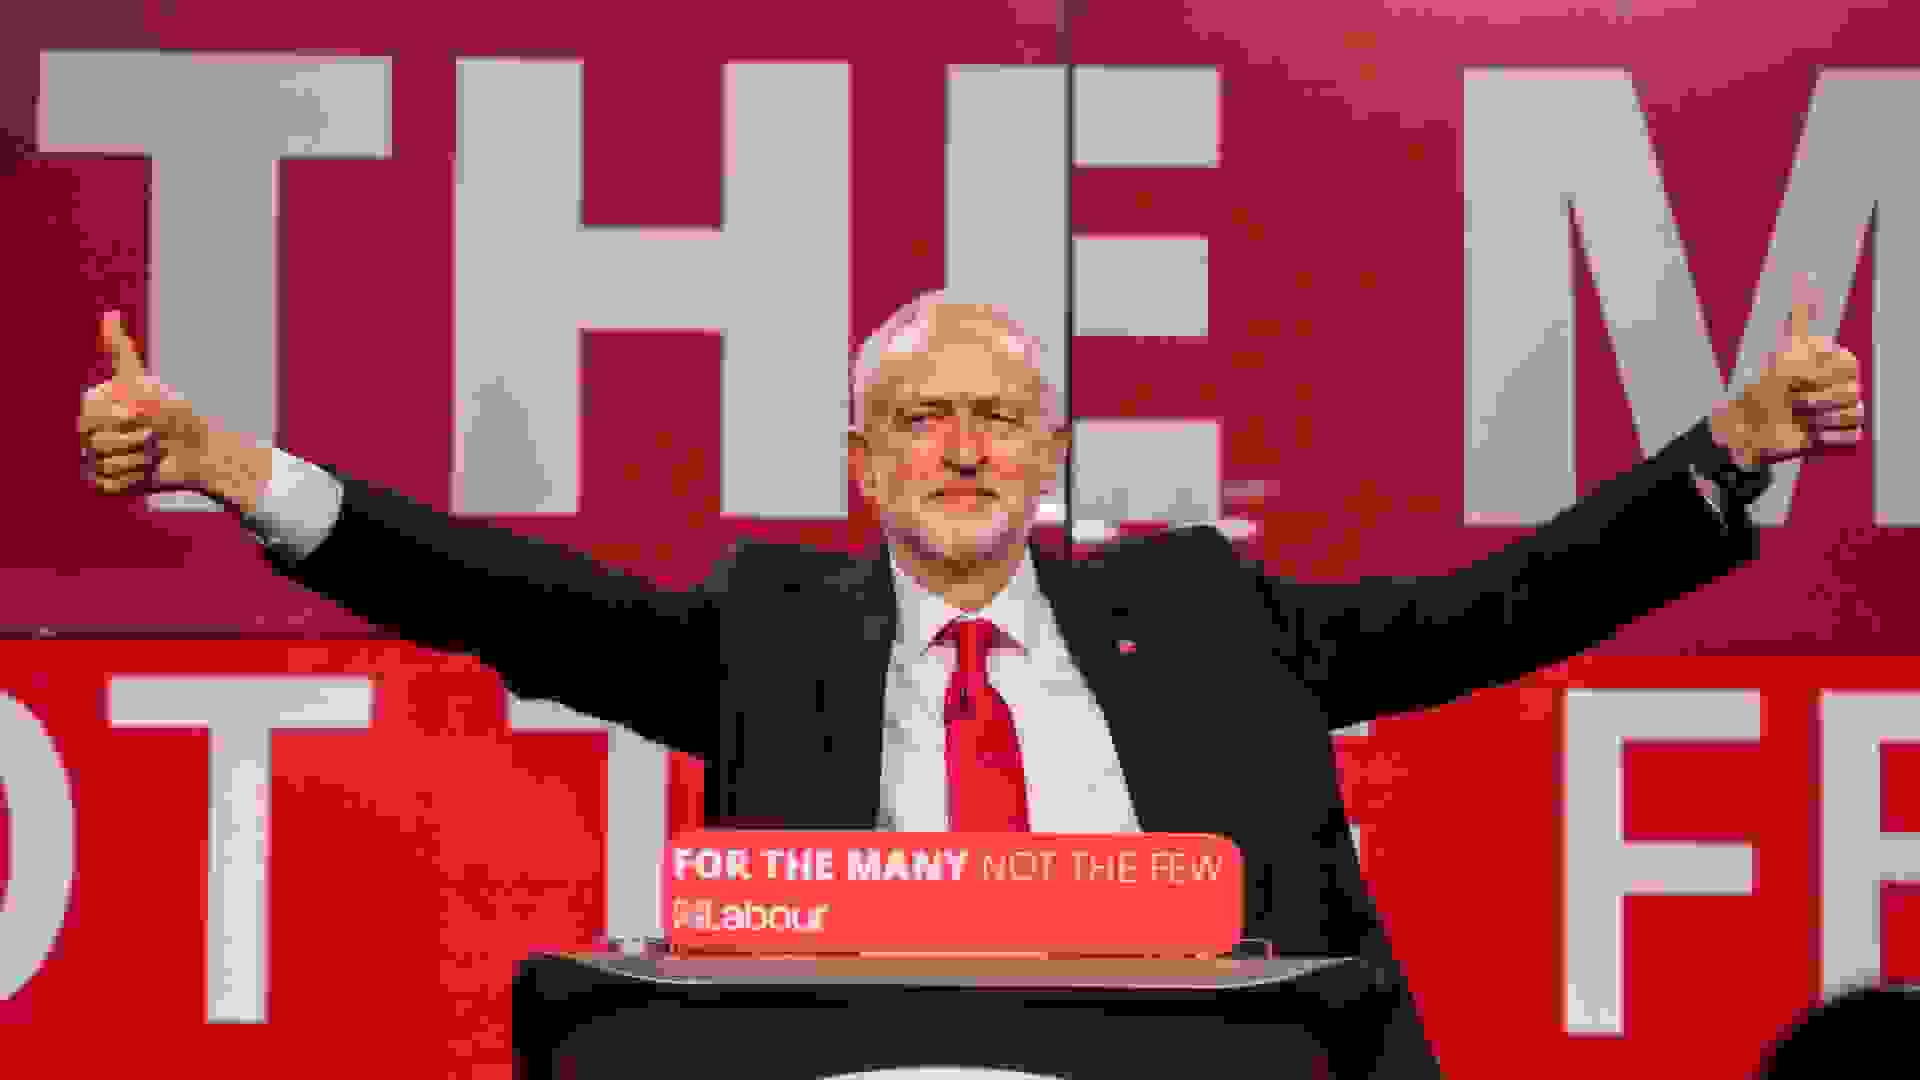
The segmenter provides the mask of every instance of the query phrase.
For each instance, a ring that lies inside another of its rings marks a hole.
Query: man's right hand
[[[114,357],[115,376],[88,389],[83,397],[78,426],[84,448],[92,453],[92,484],[98,492],[111,495],[179,490],[197,491],[251,511],[265,485],[270,451],[249,445],[197,414],[184,396],[145,372],[139,352],[127,334],[119,312],[107,312],[101,319],[101,346]]]

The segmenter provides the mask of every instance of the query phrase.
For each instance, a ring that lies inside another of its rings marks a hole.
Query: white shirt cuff
[[[1724,528],[1727,524],[1725,509],[1722,505],[1720,488],[1701,474],[1698,469],[1690,466],[1689,470],[1698,489],[1712,510],[1716,518]]]
[[[258,541],[297,562],[318,547],[337,522],[345,493],[340,481],[325,470],[274,447],[271,451],[272,459],[268,489],[254,514],[240,517]]]

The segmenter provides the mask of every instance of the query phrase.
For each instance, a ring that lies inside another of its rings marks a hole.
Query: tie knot
[[[947,624],[936,638],[936,642],[954,644],[963,657],[981,656],[1004,640],[1004,636],[991,620],[972,618],[957,618]]]

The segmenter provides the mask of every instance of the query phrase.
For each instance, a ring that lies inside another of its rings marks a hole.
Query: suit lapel
[[[1126,593],[1114,589],[1095,566],[1075,564],[1035,549],[1035,572],[1074,663],[1100,710],[1110,732],[1139,824],[1148,831],[1167,819],[1167,797],[1179,791],[1168,791],[1162,739],[1168,727],[1153,722],[1155,706],[1148,696],[1153,687],[1144,684],[1130,665],[1135,664],[1120,648],[1134,614]]]
[[[847,828],[873,829],[878,821],[887,675],[899,623],[898,606],[889,562],[883,545],[827,578],[826,589],[844,624],[833,640],[844,645],[824,651],[820,679],[834,746],[822,759],[832,776],[821,776],[806,797],[819,800],[818,821],[844,821]]]
[[[1114,684],[1117,635],[1113,632],[1126,610],[1104,600],[1086,577],[1086,571],[1037,548],[1033,552],[1038,583],[1076,665],[1103,712],[1110,712],[1120,701]]]

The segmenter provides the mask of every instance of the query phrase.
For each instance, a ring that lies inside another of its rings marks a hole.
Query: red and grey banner
[[[1220,519],[1273,573],[1319,583],[1465,567],[1651,451],[1757,366],[1800,270],[1817,273],[1829,303],[1816,327],[1859,355],[1873,414],[1862,450],[1782,471],[1755,514],[1765,525],[1759,561],[1627,629],[1564,673],[1337,738],[1366,869],[1450,1075],[1749,1075],[1766,1040],[1825,988],[1854,979],[1920,976],[1919,822],[1920,622],[1908,529],[1920,520],[1906,358],[1920,352],[1907,258],[1920,9],[1872,0],[1815,0],[1755,14],[1748,0],[1589,5],[1473,0],[1367,6],[1156,0],[1077,5],[1070,38],[1052,2],[944,3],[935,33],[901,33],[922,11],[897,5],[543,3],[534,7],[98,3],[0,5],[0,272],[14,310],[7,346],[8,525],[0,541],[0,755],[0,1015],[9,1066],[68,1076],[125,1073],[133,1051],[230,1075],[362,1072],[376,1043],[397,1075],[480,1075],[506,1060],[505,982],[525,952],[663,930],[661,855],[669,829],[697,826],[698,770],[602,720],[508,699],[479,665],[414,650],[272,574],[231,520],[93,496],[70,449],[78,395],[107,370],[93,343],[101,310],[125,308],[157,374],[235,426],[413,497],[684,586],[741,537],[860,549],[878,534],[838,467],[850,348],[902,301],[938,286],[993,294],[1051,342],[1075,417],[1077,520]],[[139,1038],[100,1039],[100,990],[134,979],[138,1005],[114,1018]],[[360,1039],[338,1039],[340,1001],[359,1003]]]

